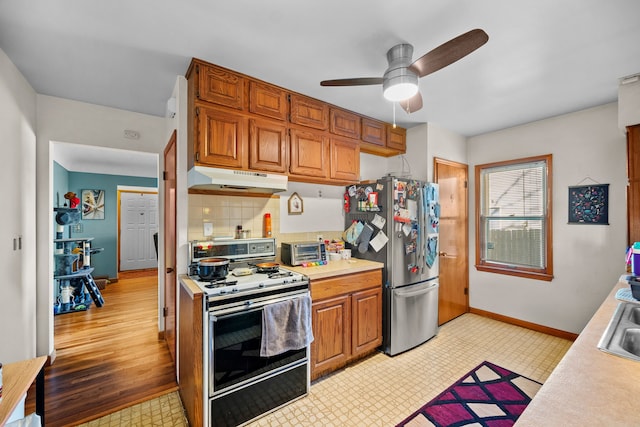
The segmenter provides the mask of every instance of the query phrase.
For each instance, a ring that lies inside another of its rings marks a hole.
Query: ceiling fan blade
[[[453,63],[476,50],[488,41],[488,35],[481,29],[474,29],[446,42],[432,50],[413,62],[409,68],[416,73],[419,77],[423,77],[441,69]]]
[[[383,83],[383,78],[348,78],[346,79],[327,80],[319,82],[321,86],[347,86],[370,85],[378,85]]]
[[[419,91],[412,97],[404,101],[400,101],[400,105],[404,111],[410,114],[421,109],[423,105],[423,100]]]

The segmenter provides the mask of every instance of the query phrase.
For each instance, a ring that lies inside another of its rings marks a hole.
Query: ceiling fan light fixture
[[[386,99],[393,102],[399,102],[410,98],[418,92],[418,79],[416,75],[410,72],[409,74],[392,77],[385,80],[383,84],[383,94]]]

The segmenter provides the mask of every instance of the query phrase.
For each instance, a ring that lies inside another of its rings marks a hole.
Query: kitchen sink
[[[620,302],[598,344],[598,348],[609,353],[634,360],[640,361],[640,308],[639,304]]]

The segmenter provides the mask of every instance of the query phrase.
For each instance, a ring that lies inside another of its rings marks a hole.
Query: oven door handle
[[[251,300],[245,301],[243,305],[225,309],[217,310],[214,312],[210,313],[210,319],[215,322],[222,317],[228,317],[245,313],[261,309],[267,305],[285,301],[309,294],[307,290],[306,292],[278,298],[270,299],[266,301],[255,302]]]

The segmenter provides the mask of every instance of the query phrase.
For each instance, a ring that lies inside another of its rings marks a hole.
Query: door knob
[[[447,255],[447,253],[445,252],[439,252],[438,255],[441,256],[446,257]]]
[[[167,267],[166,269],[166,273],[169,274],[173,273],[174,271],[174,269],[170,267]]]

